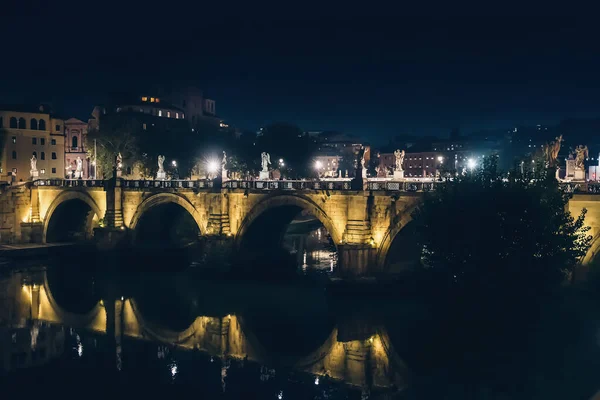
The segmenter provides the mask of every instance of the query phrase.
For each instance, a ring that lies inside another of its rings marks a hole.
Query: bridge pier
[[[374,250],[369,244],[343,244],[338,246],[338,275],[343,278],[355,278],[370,275]]]

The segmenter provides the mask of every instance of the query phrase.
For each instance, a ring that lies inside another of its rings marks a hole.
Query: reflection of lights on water
[[[82,357],[83,351],[83,347],[82,343],[79,343],[77,347],[77,352],[79,357]]]
[[[308,252],[304,251],[303,258],[303,264],[306,264],[307,262],[307,253]]]
[[[315,385],[319,385],[319,377],[316,377],[314,383]]]
[[[283,391],[280,391],[278,394],[277,398],[280,400],[283,399]]]
[[[170,366],[170,370],[172,378],[175,378],[178,372],[178,367],[176,363],[177,362],[173,362]]]
[[[330,261],[330,272],[333,272],[334,268],[334,262],[333,257]]]

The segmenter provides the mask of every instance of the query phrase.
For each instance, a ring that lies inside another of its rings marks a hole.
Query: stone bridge
[[[81,236],[89,239],[94,238],[100,248],[108,248],[133,242],[143,228],[141,222],[149,211],[171,213],[165,205],[177,206],[191,216],[200,237],[217,242],[231,254],[237,254],[249,240],[252,246],[272,246],[280,241],[287,225],[303,209],[315,216],[326,228],[338,250],[338,275],[345,277],[355,277],[385,272],[388,254],[393,242],[411,219],[411,213],[418,204],[424,192],[432,189],[433,182],[369,182],[365,190],[352,190],[348,181],[229,181],[217,188],[212,181],[135,181],[115,179],[109,181],[91,180],[40,180],[11,188],[0,196],[0,241],[9,243],[28,242],[50,243],[61,239],[61,232],[69,229],[79,231]],[[588,211],[586,221],[592,228],[594,243],[583,263],[590,263],[600,248],[600,196],[591,194],[575,194],[568,206],[574,217],[585,207]]]

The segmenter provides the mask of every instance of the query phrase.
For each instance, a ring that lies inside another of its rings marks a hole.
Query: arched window
[[[77,136],[73,136],[72,139],[72,148],[77,148],[78,146],[78,138]]]
[[[37,130],[38,128],[38,123],[36,119],[34,118],[33,117],[30,121],[30,129],[33,130]]]
[[[19,118],[18,123],[18,128],[21,129],[26,129],[26,122],[24,118]]]
[[[18,127],[17,122],[17,121],[16,117],[11,117],[10,120],[10,128],[16,129]]]
[[[45,120],[41,119],[40,118],[39,125],[39,130],[46,130],[46,125]]]

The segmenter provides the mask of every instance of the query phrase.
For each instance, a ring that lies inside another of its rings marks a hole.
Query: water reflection
[[[373,394],[396,393],[406,387],[407,370],[394,348],[384,325],[374,318],[339,311],[320,287],[290,286],[286,287],[246,285],[201,281],[188,274],[144,274],[100,276],[80,270],[42,270],[15,271],[0,281],[0,291],[6,294],[0,313],[2,344],[0,351],[5,377],[18,380],[27,375],[19,372],[34,366],[40,367],[32,373],[58,377],[67,369],[77,369],[81,379],[89,380],[96,374],[131,383],[181,383],[199,385],[209,393],[242,395],[259,393],[269,398],[366,398]]]
[[[317,219],[311,216],[296,218],[289,226],[284,236],[283,245],[295,258],[297,264],[303,273],[307,274],[316,273],[331,276],[337,266],[337,251],[331,237],[327,231]]]

